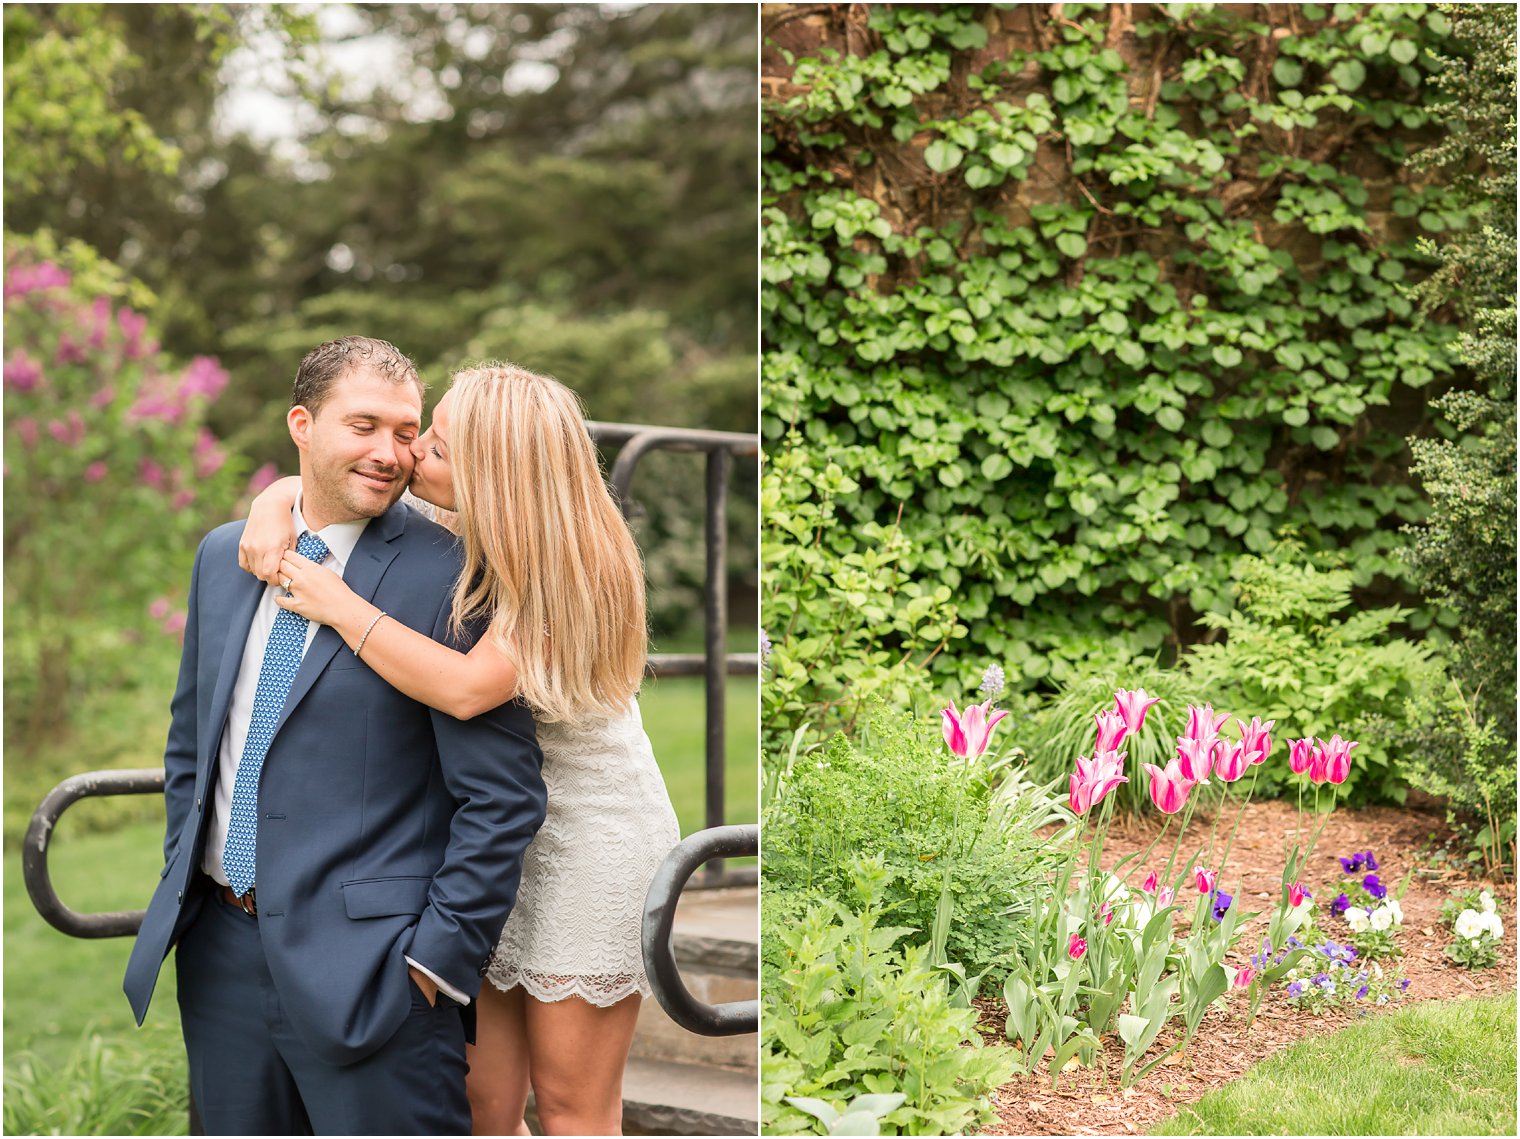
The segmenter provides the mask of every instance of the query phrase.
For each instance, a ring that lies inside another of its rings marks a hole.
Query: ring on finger
[[[288,592],[290,589],[292,583],[290,578],[284,578],[281,583],[281,587]]]

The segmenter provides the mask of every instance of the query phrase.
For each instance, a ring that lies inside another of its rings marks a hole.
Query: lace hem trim
[[[520,985],[534,999],[547,1003],[553,1003],[572,997],[579,997],[596,1007],[608,1007],[632,995],[650,996],[653,992],[642,974],[591,975],[587,976],[535,974],[517,968],[505,969],[494,968],[486,975],[493,985],[504,992]]]

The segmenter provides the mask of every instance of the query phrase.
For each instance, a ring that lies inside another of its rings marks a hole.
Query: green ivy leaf
[[[1366,68],[1360,60],[1354,59],[1346,59],[1335,65],[1330,72],[1330,79],[1345,92],[1353,92],[1360,88],[1366,78]]]
[[[963,149],[944,139],[937,139],[929,144],[924,153],[925,161],[931,169],[938,173],[946,173],[958,167],[964,156]]]
[[[1083,235],[1070,232],[1063,232],[1055,237],[1055,245],[1066,257],[1074,259],[1082,257],[1087,252],[1088,244]]]
[[[1182,412],[1174,407],[1167,406],[1159,409],[1154,416],[1156,423],[1168,431],[1174,433],[1180,431],[1184,423],[1184,416]]]
[[[1274,79],[1281,87],[1296,87],[1301,82],[1303,75],[1303,67],[1300,62],[1290,57],[1280,55],[1274,63],[1272,71]]]

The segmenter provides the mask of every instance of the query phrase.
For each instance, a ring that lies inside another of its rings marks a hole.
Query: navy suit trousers
[[[175,952],[182,1023],[190,1062],[191,1095],[200,1108],[206,1134],[329,1135],[469,1135],[472,1117],[464,1088],[466,1065],[462,1008],[442,996],[433,1008],[413,983],[411,1010],[393,1037],[363,1060],[340,1066],[316,1057],[293,1028],[268,970],[257,919],[212,896],[182,936]]]

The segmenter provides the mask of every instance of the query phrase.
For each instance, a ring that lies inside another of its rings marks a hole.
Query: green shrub
[[[1047,796],[1010,773],[1000,781],[977,777],[983,765],[971,766],[947,754],[938,723],[880,710],[858,744],[839,734],[824,750],[800,758],[764,813],[763,846],[766,886],[764,951],[769,962],[777,961],[776,933],[822,899],[845,903],[853,895],[849,863],[858,853],[882,858],[892,878],[883,895],[894,922],[918,931],[920,941],[930,940],[943,896],[951,907],[949,924],[941,939],[947,957],[974,974],[999,962],[1011,943],[1012,925],[1007,915],[1027,906],[1030,890],[1054,861],[1060,844],[1037,833],[1037,828],[1065,817]]]
[[[1317,568],[1294,541],[1280,543],[1269,558],[1239,558],[1232,572],[1238,607],[1228,614],[1205,614],[1202,622],[1223,634],[1223,641],[1193,646],[1184,659],[1184,668],[1218,708],[1277,721],[1272,734],[1278,755],[1285,754],[1284,740],[1306,736],[1328,739],[1334,732],[1361,743],[1352,753],[1351,774],[1341,786],[1325,784],[1325,791],[1356,805],[1405,801],[1407,752],[1388,738],[1387,723],[1405,714],[1405,702],[1439,671],[1430,646],[1396,637],[1390,630],[1411,613],[1405,608],[1364,609],[1352,607],[1353,573],[1330,558],[1319,559],[1329,568]],[[1262,764],[1258,793],[1275,794],[1291,777],[1284,763]]]
[[[962,1133],[997,1120],[987,1095],[1012,1076],[1015,1064],[1008,1048],[981,1045],[975,1009],[952,1006],[943,977],[933,970],[922,945],[897,951],[891,947],[910,930],[878,924],[886,911],[883,901],[892,873],[880,859],[851,859],[838,868],[851,882],[851,907],[825,900],[815,904],[781,930],[785,963],[764,987],[762,1025],[762,1130],[768,1134],[828,1134],[819,1105],[841,1113],[859,1096],[902,1094],[906,1100],[878,1120],[884,1134],[943,1135]]]

